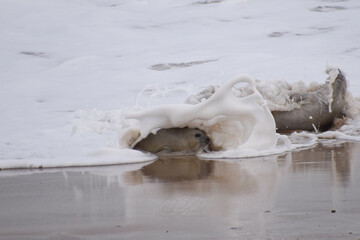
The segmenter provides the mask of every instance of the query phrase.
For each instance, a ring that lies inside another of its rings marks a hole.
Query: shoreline
[[[271,156],[229,161],[202,160],[195,157],[160,158],[153,162],[131,166],[117,165],[101,167],[91,167],[32,170],[22,170],[14,175],[9,174],[12,170],[0,171],[0,206],[2,210],[0,221],[0,239],[133,239],[240,239],[360,239],[357,222],[360,211],[360,191],[357,186],[360,182],[360,163],[360,143],[350,142],[329,141],[329,144],[320,144],[314,148],[296,151],[278,156]]]

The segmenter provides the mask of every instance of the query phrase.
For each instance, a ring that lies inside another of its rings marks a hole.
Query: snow
[[[131,108],[136,104],[147,107],[166,102],[180,104],[189,96],[210,85],[221,85],[242,74],[246,74],[264,82],[281,80],[292,84],[301,81],[306,85],[325,82],[324,70],[328,64],[339,67],[346,75],[350,92],[356,98],[360,94],[360,70],[359,66],[360,48],[360,3],[355,0],[341,1],[319,0],[290,1],[242,0],[207,1],[195,0],[172,1],[158,0],[65,0],[60,1],[40,0],[31,1],[21,0],[2,0],[0,11],[0,111],[3,116],[0,120],[0,168],[17,167],[60,166],[66,162],[75,166],[102,163],[102,156],[112,155],[110,164],[149,160],[155,157],[119,153],[119,138],[123,133],[122,110]],[[91,153],[106,149],[106,154],[98,154],[95,161]],[[359,132],[351,127],[345,131],[347,135]],[[143,96],[137,99],[137,95],[146,87]],[[157,99],[150,96],[160,93]],[[180,91],[164,91],[176,88]]]

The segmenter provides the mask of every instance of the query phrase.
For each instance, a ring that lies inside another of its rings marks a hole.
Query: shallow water
[[[360,181],[360,144],[355,142],[326,141],[314,148],[278,156],[220,161],[201,160],[193,157],[179,158],[163,158],[149,164],[112,166],[91,168],[69,168],[68,169],[0,171],[0,239],[161,239],[309,239],[359,239],[360,193],[359,185]]]

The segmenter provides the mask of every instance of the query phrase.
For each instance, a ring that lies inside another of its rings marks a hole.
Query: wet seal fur
[[[184,128],[177,128],[161,129],[156,132],[156,134],[151,133],[145,138],[138,142],[134,147],[134,149],[145,151],[160,155],[175,154],[173,153],[184,155],[194,155],[199,152],[204,151],[208,151],[208,146],[210,142],[210,138],[206,134],[205,132],[199,129],[195,128],[190,128],[186,127]]]
[[[277,131],[282,132],[299,130],[316,131],[323,131],[331,128],[335,119],[343,115],[345,103],[345,97],[347,85],[345,77],[342,72],[338,68],[338,74],[333,82],[328,82],[321,86],[317,91],[304,94],[292,93],[289,97],[291,100],[300,104],[300,108],[289,111],[272,111],[272,114],[275,120]],[[330,98],[332,101],[328,102]]]

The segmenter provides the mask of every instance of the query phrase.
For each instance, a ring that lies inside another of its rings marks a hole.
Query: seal
[[[195,128],[190,128],[187,127],[183,128],[175,128],[161,129],[156,132],[156,134],[150,134],[145,138],[138,142],[134,147],[134,149],[145,151],[153,153],[160,155],[172,154],[189,155],[194,155],[201,151],[208,151],[208,146],[210,142],[210,138],[206,134],[205,132],[199,129]]]
[[[299,130],[316,131],[324,131],[331,128],[335,119],[343,115],[345,103],[345,97],[347,85],[345,77],[342,72],[338,69],[338,73],[334,81],[327,82],[320,87],[317,91],[311,92],[305,94],[295,93],[291,93],[289,97],[291,101],[299,103],[300,107],[290,111],[272,111],[276,126],[278,132],[282,132]]]

